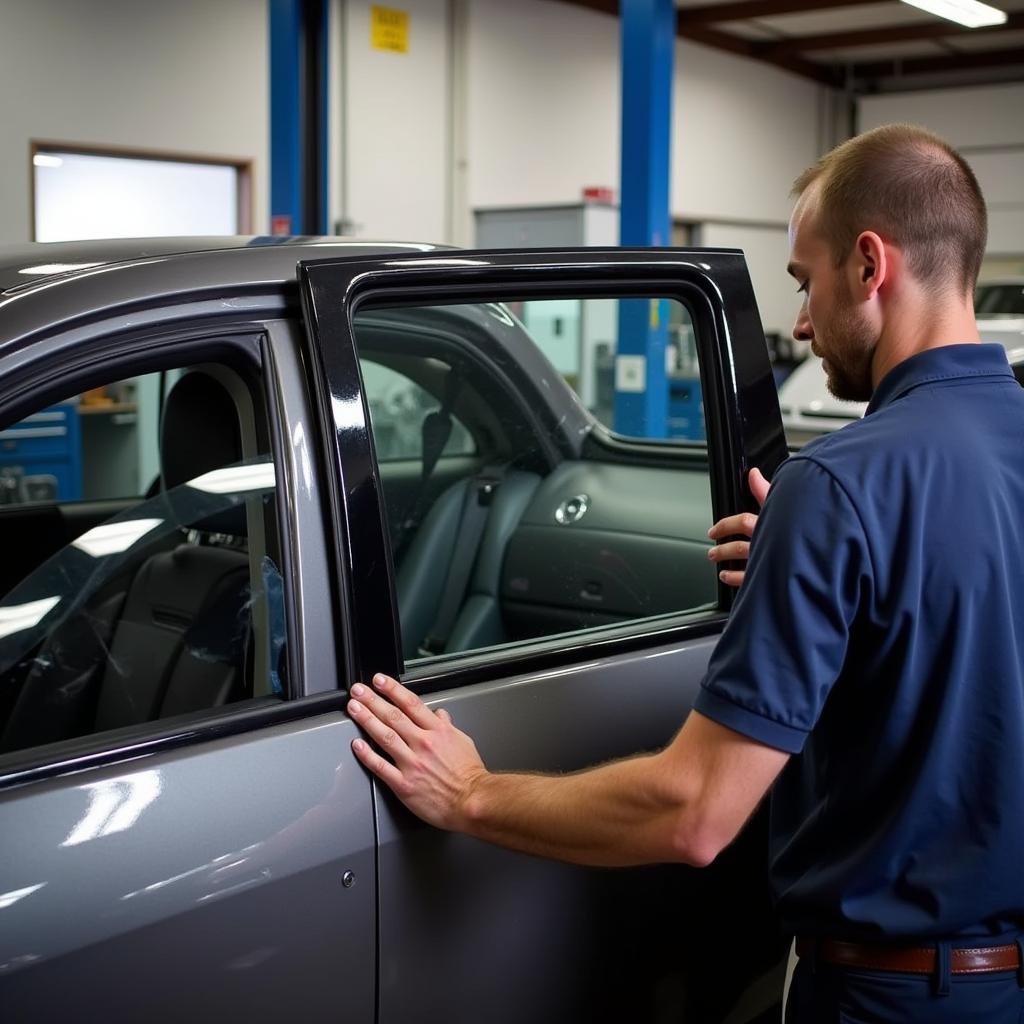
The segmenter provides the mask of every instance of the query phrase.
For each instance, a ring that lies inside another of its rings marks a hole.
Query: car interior
[[[283,696],[286,678],[283,590],[280,581],[272,463],[266,453],[268,433],[257,389],[227,366],[204,365],[183,371],[164,399],[160,427],[160,478],[148,500],[123,502],[117,515],[83,531],[55,553],[43,551],[41,563],[13,586],[0,604],[0,616],[7,624],[0,634],[0,753],[56,742],[263,696]],[[51,523],[60,509],[31,505],[1,510],[0,517],[30,540],[36,515]]]
[[[489,365],[475,336],[480,326],[459,316],[457,307],[422,307],[356,316],[355,333],[367,391],[396,570],[396,594],[405,660],[461,652],[709,606],[717,600],[716,577],[707,557],[711,504],[706,453],[663,445],[634,446],[628,453],[595,424],[578,457],[565,457],[530,412],[528,398],[503,385],[502,375]],[[396,431],[373,399],[374,366],[388,367],[426,398],[404,403],[405,410],[420,408],[415,458],[406,444],[397,454],[390,442]],[[462,442],[452,450],[453,424],[457,424]]]

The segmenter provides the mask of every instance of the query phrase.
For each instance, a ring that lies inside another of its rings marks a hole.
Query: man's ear
[[[855,291],[864,300],[873,298],[885,282],[891,269],[885,244],[877,233],[870,231],[864,231],[857,237],[854,248],[851,266],[852,285]]]

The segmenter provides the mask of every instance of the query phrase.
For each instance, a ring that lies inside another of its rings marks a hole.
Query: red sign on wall
[[[271,220],[271,235],[276,236],[290,236],[292,233],[292,217],[289,215],[272,215]]]

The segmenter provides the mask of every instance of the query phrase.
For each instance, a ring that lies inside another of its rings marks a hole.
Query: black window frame
[[[661,644],[679,642],[720,631],[733,595],[720,583],[717,610],[603,627],[601,636],[575,635],[579,641],[542,639],[509,649],[493,649],[447,657],[442,665],[418,665],[407,673],[401,655],[391,554],[352,321],[361,308],[438,305],[544,298],[669,298],[685,304],[693,316],[705,402],[713,516],[754,508],[744,477],[749,466],[761,466],[769,476],[787,454],[770,364],[748,274],[739,250],[582,250],[480,251],[438,256],[414,254],[378,259],[355,257],[300,261],[299,275],[309,355],[322,423],[324,449],[342,486],[331,496],[336,558],[354,587],[352,632],[359,638],[353,655],[357,675],[367,679],[374,670],[404,676],[420,693],[456,686]],[[622,452],[637,443],[611,437],[608,445]],[[358,550],[346,541],[358,531]]]

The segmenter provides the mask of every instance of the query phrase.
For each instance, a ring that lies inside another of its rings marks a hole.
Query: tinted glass
[[[227,368],[206,366],[183,373],[166,400],[159,483],[150,499],[121,502],[112,516],[107,506],[70,505],[55,515],[51,505],[33,505],[0,510],[0,520],[8,536],[19,538],[20,569],[5,572],[7,594],[0,600],[0,753],[146,723],[258,697],[283,697],[287,688],[285,591],[276,544],[275,467],[268,454],[257,454],[268,434],[257,404],[241,379]],[[59,528],[69,540],[54,550],[52,535]]]
[[[713,606],[717,599],[716,575],[707,557],[711,507],[708,462],[703,442],[680,448],[664,444],[666,431],[691,441],[704,437],[700,384],[694,361],[677,367],[666,383],[661,439],[620,445],[590,421],[575,393],[557,382],[560,369],[535,355],[538,348],[568,368],[567,326],[558,322],[583,304],[559,301],[501,305],[430,306],[375,311],[372,324],[358,317],[354,324],[378,453],[393,450],[392,427],[374,409],[376,363],[390,362],[427,395],[416,406],[435,410],[433,420],[409,416],[420,428],[419,456],[397,464],[378,454],[394,562],[403,651],[407,660],[497,647]],[[645,382],[611,361],[603,377],[593,376],[592,403],[614,411],[617,397],[641,398]],[[641,325],[658,330],[650,310],[667,311],[668,301],[630,300]],[[467,440],[457,457],[443,457],[458,422]],[[506,369],[516,361],[530,366],[529,379],[512,381]],[[618,321],[617,300],[602,300],[605,320]],[[531,336],[535,330],[547,339],[542,345]],[[405,451],[416,449],[414,430]],[[515,313],[535,324],[532,332]],[[596,374],[596,360],[584,372]]]
[[[977,288],[975,302],[976,315],[981,316],[1024,316],[1024,282],[1015,284],[999,284],[981,285]]]

